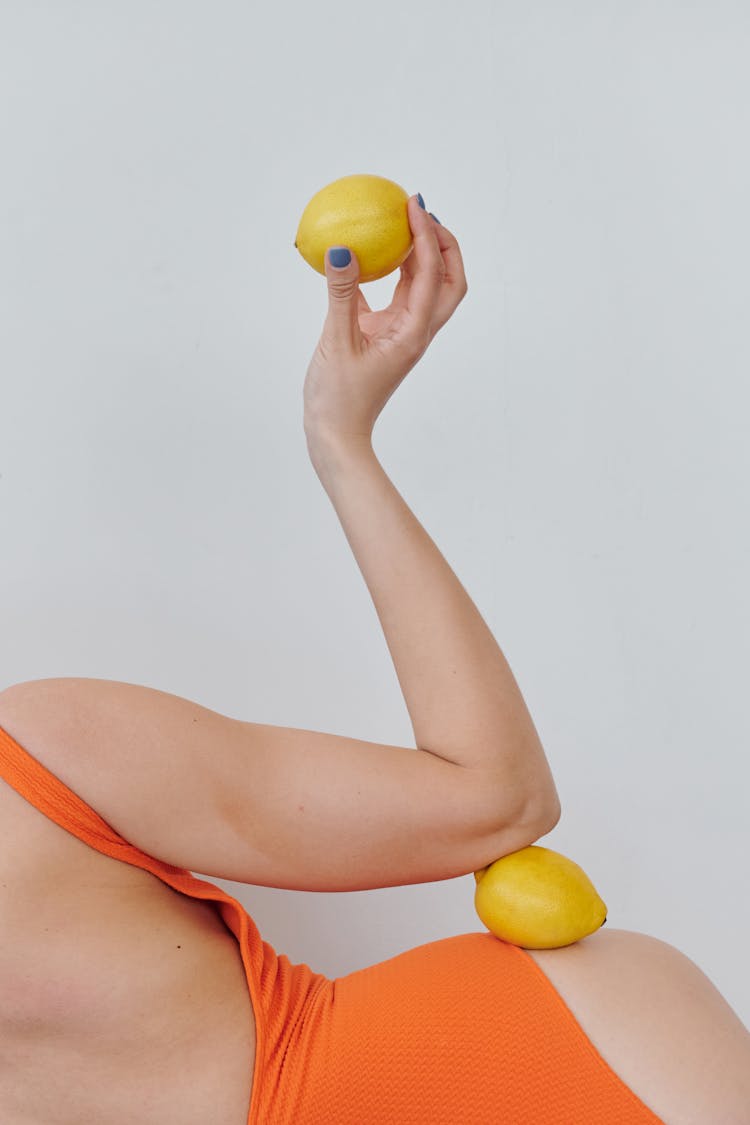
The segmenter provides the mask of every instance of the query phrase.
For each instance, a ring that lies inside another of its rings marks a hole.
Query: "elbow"
[[[559,821],[561,813],[560,803],[556,793],[541,795],[537,791],[534,796],[529,798],[515,815],[506,817],[503,823],[497,826],[493,832],[482,837],[482,848],[473,867],[474,871],[488,865],[505,856],[531,846],[551,831]]]
[[[542,793],[536,792],[528,799],[522,814],[522,822],[529,826],[529,831],[535,834],[533,839],[538,839],[548,834],[554,829],[561,819],[561,804],[557,790],[553,787],[551,792]]]
[[[561,804],[554,777],[541,745],[538,741],[533,747],[524,746],[524,753],[519,762],[515,778],[517,822],[526,825],[531,832],[535,832],[537,838],[551,832],[561,819]]]
[[[545,835],[552,831],[557,825],[561,818],[561,805],[559,799],[556,795],[551,809],[547,812],[547,818],[544,822],[545,826],[540,835]]]

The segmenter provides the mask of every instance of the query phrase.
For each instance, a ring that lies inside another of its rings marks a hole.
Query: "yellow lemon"
[[[512,944],[530,949],[556,948],[569,945],[593,933],[606,921],[607,907],[583,869],[570,859],[548,848],[533,845],[500,858],[486,867],[475,872],[475,910],[486,927],[500,939]]]
[[[295,245],[306,262],[314,269],[325,276],[325,253],[330,246],[347,246],[356,254],[360,268],[360,283],[382,278],[400,266],[412,250],[413,242],[407,211],[408,193],[395,182],[377,175],[357,174],[340,178],[318,191],[309,201],[302,214],[296,236]]]

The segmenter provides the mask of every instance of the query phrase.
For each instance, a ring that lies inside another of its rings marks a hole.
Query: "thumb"
[[[335,339],[354,344],[360,340],[360,333],[358,316],[359,306],[359,283],[360,271],[357,256],[348,247],[330,247],[325,255],[325,266],[329,298],[329,308],[326,322],[329,332]]]

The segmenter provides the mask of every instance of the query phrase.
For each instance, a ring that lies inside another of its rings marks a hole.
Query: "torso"
[[[252,1088],[256,1043],[255,1021],[238,943],[213,906],[177,893],[150,873],[97,852],[50,821],[0,778],[0,1121],[5,1125],[133,1125],[246,1125]],[[529,952],[610,1066],[665,1122],[690,1122],[694,1088],[685,1082],[686,1029],[691,1029],[696,1074],[710,1045],[710,1030],[733,1016],[720,995],[692,963],[656,939],[628,931],[605,929],[567,948]],[[660,997],[658,1019],[642,997]],[[672,1047],[681,1038],[682,1054]]]
[[[214,906],[177,893],[150,873],[97,852],[49,820],[0,778],[0,1120],[6,1125],[76,1125],[85,1120],[102,1125],[206,1125],[245,1125],[250,1104],[256,1041],[254,1016],[238,943]]]

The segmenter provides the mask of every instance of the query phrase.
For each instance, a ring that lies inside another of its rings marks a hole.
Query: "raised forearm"
[[[369,439],[340,439],[307,432],[308,447],[314,467],[336,511],[373,600],[391,654],[419,748],[466,767],[481,770],[497,782],[505,800],[517,801],[519,816],[538,806],[541,818],[555,824],[560,814],[559,798],[545,753],[512,671],[480,613],[435,544],[409,508],[379,463]]]

